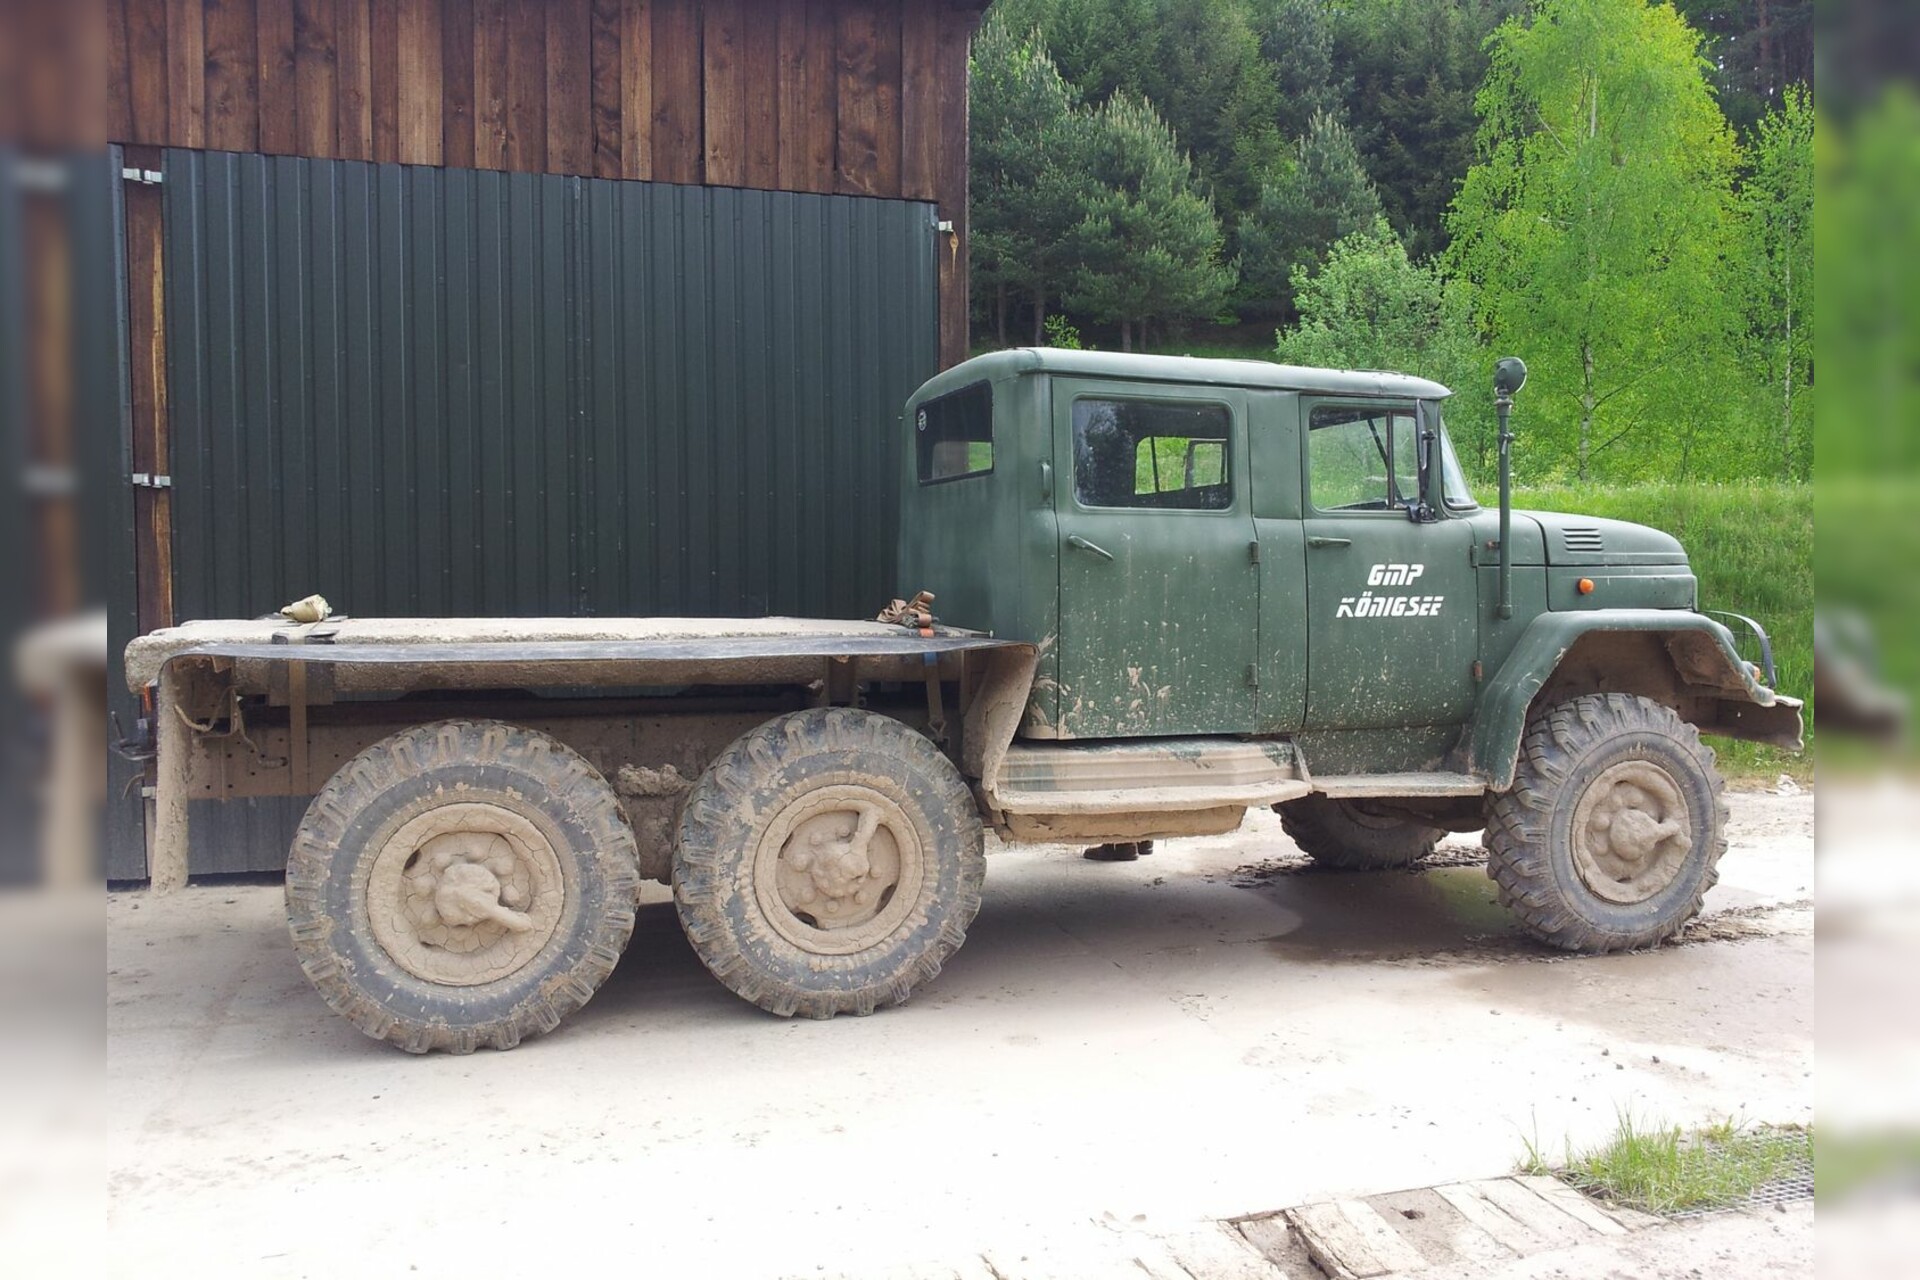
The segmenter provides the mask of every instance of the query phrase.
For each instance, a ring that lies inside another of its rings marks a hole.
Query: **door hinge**
[[[145,185],[161,185],[163,181],[163,173],[157,170],[145,169],[137,167],[125,167],[122,171],[122,177],[124,181]]]
[[[1261,563],[1260,544],[1257,539],[1249,542],[1248,547],[1250,563],[1257,566]]]
[[[1259,685],[1257,664],[1249,664],[1246,669],[1245,677],[1248,687],[1257,690]]]
[[[134,487],[153,489],[167,489],[172,487],[172,479],[170,475],[163,474],[133,473],[129,480]]]

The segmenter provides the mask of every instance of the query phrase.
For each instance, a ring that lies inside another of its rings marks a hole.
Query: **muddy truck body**
[[[415,1051],[510,1047],[586,1002],[622,955],[642,880],[669,883],[689,942],[721,983],[773,1014],[824,1017],[901,1003],[955,952],[980,904],[987,830],[1004,842],[1072,842],[1117,851],[1160,837],[1230,832],[1253,806],[1276,807],[1290,836],[1320,863],[1347,869],[1409,865],[1448,831],[1482,830],[1501,898],[1545,944],[1592,952],[1658,944],[1696,912],[1726,843],[1722,784],[1701,732],[1799,746],[1800,702],[1774,692],[1764,631],[1699,612],[1696,580],[1678,542],[1653,528],[1509,508],[1506,418],[1524,369],[1501,364],[1502,503],[1489,510],[1468,493],[1444,429],[1445,387],[1413,377],[1210,360],[1022,349],[979,357],[938,375],[905,406],[898,585],[930,592],[869,622],[668,619],[200,621],[154,633],[128,646],[128,682],[149,695],[150,882],[160,892],[186,882],[189,801],[272,795],[313,796],[287,857],[286,892],[292,944],[324,1000],[367,1034]]]

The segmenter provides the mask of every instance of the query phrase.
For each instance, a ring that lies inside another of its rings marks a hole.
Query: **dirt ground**
[[[985,905],[964,949],[908,1006],[863,1019],[786,1023],[740,1002],[707,975],[681,936],[664,890],[651,890],[626,958],[602,992],[558,1032],[506,1054],[413,1058],[368,1040],[327,1011],[292,961],[277,885],[209,885],[166,898],[115,893],[108,904],[109,1246],[115,1275],[469,1275],[535,1259],[552,1274],[631,1257],[648,1275],[870,1275],[1043,1247],[1053,1256],[1117,1232],[1167,1232],[1328,1196],[1358,1195],[1510,1173],[1526,1142],[1584,1144],[1605,1136],[1621,1111],[1692,1125],[1730,1115],[1783,1124],[1812,1120],[1814,797],[1809,793],[1733,795],[1732,845],[1703,919],[1682,946],[1597,959],[1549,954],[1520,936],[1494,900],[1471,837],[1452,838],[1429,869],[1369,874],[1308,873],[1270,814],[1225,837],[1168,842],[1137,864],[1091,864],[1064,847],[997,852],[989,861]],[[1616,1264],[1589,1259],[1552,1274],[1604,1276]],[[1810,1216],[1783,1248],[1811,1250]]]

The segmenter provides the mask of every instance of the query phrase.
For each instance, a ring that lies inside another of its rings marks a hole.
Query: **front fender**
[[[1704,731],[1800,749],[1804,743],[1800,700],[1779,694],[1762,684],[1739,656],[1730,630],[1715,620],[1693,612],[1649,609],[1596,612],[1547,612],[1536,617],[1522,633],[1509,657],[1484,687],[1467,734],[1468,768],[1496,791],[1512,786],[1527,716],[1534,701],[1581,639],[1598,634],[1635,633],[1659,640],[1671,669],[1662,673],[1630,672],[1618,691],[1666,693],[1683,716]]]

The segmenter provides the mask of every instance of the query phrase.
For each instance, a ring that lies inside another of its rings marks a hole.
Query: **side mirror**
[[[1527,367],[1522,359],[1510,356],[1501,358],[1497,361],[1494,376],[1494,386],[1497,397],[1510,398],[1523,388],[1527,375]]]

